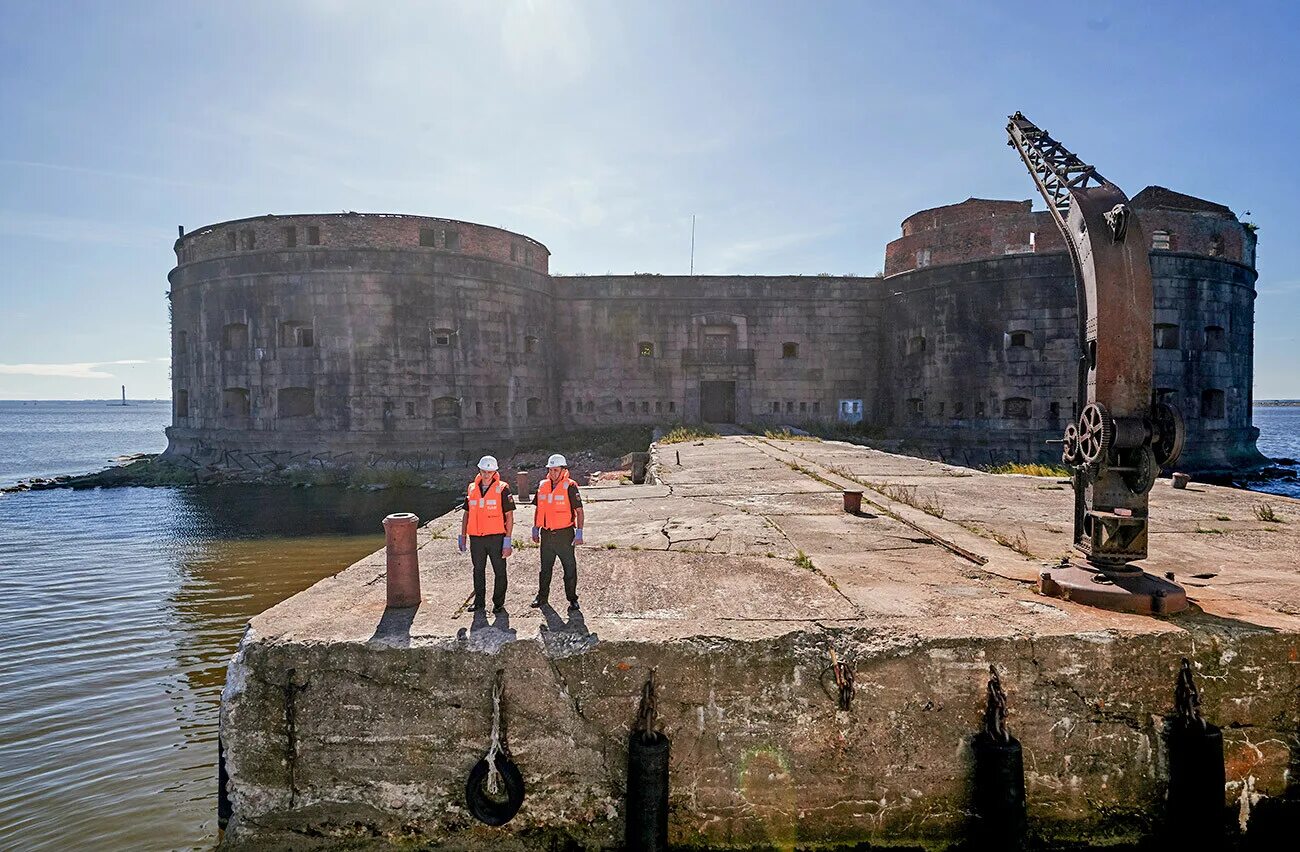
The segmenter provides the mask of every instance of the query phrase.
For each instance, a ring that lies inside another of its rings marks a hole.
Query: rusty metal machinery
[[[1124,192],[1017,111],[1007,122],[1008,144],[1017,150],[1035,181],[1068,247],[1075,273],[1080,345],[1077,420],[1064,429],[1062,459],[1074,471],[1074,545],[1086,558],[1084,565],[1068,560],[1040,577],[1041,593],[1122,611],[1173,613],[1188,606],[1181,586],[1146,573],[1131,563],[1147,557],[1149,494],[1162,467],[1173,464],[1181,451],[1184,429],[1178,409],[1153,399],[1153,290],[1147,237]]]

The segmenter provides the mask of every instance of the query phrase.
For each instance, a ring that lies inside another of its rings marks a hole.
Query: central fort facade
[[[180,235],[171,274],[173,418],[166,457],[248,470],[312,463],[335,466],[458,462],[557,431],[617,425],[716,422],[775,426],[841,422],[867,426],[911,452],[967,465],[1060,458],[1053,440],[1076,415],[1077,314],[1072,263],[1050,216],[1025,201],[971,200],[910,215],[886,250],[883,277],[789,276],[550,275],[548,248],[530,237],[479,224],[419,216],[357,213],[258,217],[221,223]],[[1147,187],[1131,201],[1152,241],[1156,396],[1179,407],[1187,422],[1182,469],[1222,469],[1257,463],[1251,405],[1256,234],[1226,207],[1159,187]]]

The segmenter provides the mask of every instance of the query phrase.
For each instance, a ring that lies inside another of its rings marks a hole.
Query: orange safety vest
[[[535,524],[540,528],[548,530],[559,530],[574,527],[574,511],[569,498],[569,486],[573,483],[566,473],[558,483],[553,485],[548,476],[537,486]]]
[[[480,493],[480,478],[476,477],[469,485],[467,493],[468,520],[467,533],[471,536],[485,536],[505,533],[505,523],[502,494],[507,485],[496,476],[494,485],[490,485],[486,493]]]

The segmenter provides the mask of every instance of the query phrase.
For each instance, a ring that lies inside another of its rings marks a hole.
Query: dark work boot
[[[474,601],[470,607],[469,607],[468,611],[474,612],[481,611],[485,610],[485,605],[483,601]]]
[[[577,598],[570,600],[568,609],[571,611],[577,611],[580,609],[579,604]]]

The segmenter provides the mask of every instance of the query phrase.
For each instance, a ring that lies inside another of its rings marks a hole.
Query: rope
[[[494,795],[498,793],[500,782],[500,775],[496,766],[496,757],[502,750],[500,727],[501,717],[501,704],[503,671],[498,671],[493,691],[493,720],[490,746],[486,758],[488,769],[486,784],[488,792]]]

